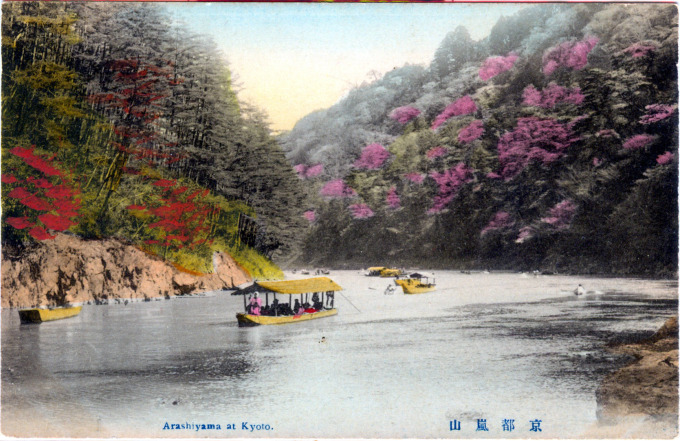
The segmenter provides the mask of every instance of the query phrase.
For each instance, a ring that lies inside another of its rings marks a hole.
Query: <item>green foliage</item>
[[[64,171],[78,188],[80,205],[77,223],[69,231],[87,238],[115,237],[133,243],[188,270],[204,273],[212,271],[212,254],[216,251],[233,252],[241,265],[257,278],[281,278],[280,269],[263,255],[294,253],[303,227],[301,193],[303,189],[270,132],[264,115],[241,104],[232,88],[231,73],[218,59],[214,45],[202,38],[182,32],[170,32],[166,17],[153,5],[46,4],[42,3],[3,4],[2,73],[2,174],[17,177],[20,185],[31,173],[31,169],[6,151],[18,145],[35,145],[41,152],[52,153],[69,169]],[[155,82],[153,98],[144,113],[137,100],[129,100],[131,91],[116,87],[115,79],[126,78],[136,87],[148,89],[150,85],[136,81],[151,72],[164,80]],[[240,243],[239,216],[256,218],[259,225],[257,251]],[[26,245],[28,236],[3,222],[3,244]],[[6,196],[11,186],[3,186],[3,219],[16,213],[17,200]],[[173,202],[184,211],[163,225],[178,225],[176,230],[158,226],[164,208],[172,216]],[[120,103],[127,99],[131,106],[102,106],[101,102]],[[123,71],[132,66],[146,66],[146,71]],[[163,182],[174,182],[170,187],[158,185]]]

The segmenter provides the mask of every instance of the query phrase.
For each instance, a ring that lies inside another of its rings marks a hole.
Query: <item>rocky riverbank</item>
[[[628,365],[608,375],[603,381],[597,392],[598,410],[598,418],[603,428],[615,426],[621,430],[620,436],[662,438],[674,438],[678,433],[678,317],[672,317],[650,338],[640,342],[619,344],[609,349],[613,352],[632,356],[636,358]]]
[[[226,253],[216,253],[213,258],[214,273],[203,276],[197,276],[180,271],[168,263],[133,246],[114,239],[90,241],[60,233],[54,240],[41,242],[18,256],[2,254],[1,307],[6,308],[64,305],[68,303],[105,302],[114,299],[145,299],[197,293],[231,288],[251,280],[250,276]]]

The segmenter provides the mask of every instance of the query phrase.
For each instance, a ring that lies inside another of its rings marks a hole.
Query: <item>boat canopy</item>
[[[343,289],[328,277],[317,277],[315,278],[301,279],[295,280],[267,282],[263,281],[254,282],[253,284],[239,289],[232,294],[235,295],[244,295],[252,293],[256,291],[267,291],[284,294],[300,294],[316,292],[338,291]]]
[[[373,272],[378,272],[382,270],[387,269],[386,267],[370,267],[369,266],[368,271]]]
[[[426,277],[419,273],[413,273],[408,277],[415,279],[420,279],[424,277]]]

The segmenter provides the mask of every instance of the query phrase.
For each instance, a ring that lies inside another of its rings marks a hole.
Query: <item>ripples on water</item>
[[[346,289],[335,299],[340,315],[331,318],[280,327],[237,328],[234,315],[242,310],[242,299],[226,293],[211,297],[104,306],[86,306],[78,317],[58,322],[19,326],[17,311],[2,310],[2,419],[4,433],[39,436],[97,436],[192,437],[197,433],[161,431],[165,422],[236,423],[239,430],[241,421],[270,424],[275,430],[250,434],[241,431],[201,432],[197,436],[242,437],[528,437],[529,420],[542,419],[542,437],[577,437],[596,422],[595,391],[602,377],[630,360],[604,351],[606,343],[650,336],[677,308],[677,286],[674,282],[553,276],[529,277],[516,274],[463,274],[452,272],[437,272],[438,291],[416,296],[382,295],[389,279],[367,278],[354,271],[331,272],[331,277]],[[501,419],[515,419],[515,432],[502,432]],[[578,298],[569,292],[581,282],[590,293]],[[485,418],[490,432],[475,432],[477,418]],[[461,432],[449,432],[449,420],[461,420]]]

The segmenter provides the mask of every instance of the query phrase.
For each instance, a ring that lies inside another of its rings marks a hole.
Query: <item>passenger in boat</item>
[[[255,315],[261,315],[261,310],[262,300],[258,297],[259,293],[255,292],[253,297],[250,302],[250,314]]]
[[[326,293],[326,303],[327,307],[331,307],[328,309],[332,309],[334,304],[334,292],[330,291]]]
[[[312,306],[315,310],[319,310],[323,309],[323,304],[322,304],[318,295],[319,294],[315,292],[312,297]]]
[[[294,305],[293,310],[295,315],[301,315],[303,312],[304,314],[304,310],[301,306],[298,299],[296,299]]]
[[[280,315],[279,308],[279,304],[278,299],[275,298],[272,303],[270,313],[270,315]]]

